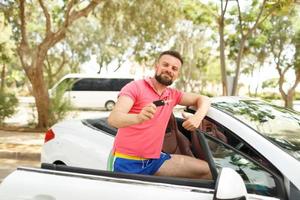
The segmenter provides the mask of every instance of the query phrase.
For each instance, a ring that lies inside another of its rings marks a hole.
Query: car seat
[[[215,124],[211,122],[206,119],[203,119],[201,123],[199,128],[200,130],[205,132],[210,135],[224,142],[224,143],[228,143],[227,137],[225,136],[223,132],[219,131],[216,125],[217,124]]]
[[[192,145],[193,143],[189,141],[189,140],[183,133],[179,131],[175,116],[172,114],[169,120],[166,131],[163,144],[162,151],[171,154],[178,154],[185,155],[193,157],[195,157],[195,156],[192,150]]]

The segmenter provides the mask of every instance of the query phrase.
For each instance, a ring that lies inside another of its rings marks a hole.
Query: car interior
[[[201,145],[195,134],[191,134],[191,132],[183,128],[182,124],[185,120],[181,118],[177,118],[172,114],[169,121],[165,132],[165,136],[162,151],[172,154],[179,154],[186,155],[194,157],[201,159],[205,159]],[[275,167],[272,166],[266,159],[253,149],[251,148],[243,141],[224,127],[211,119],[205,116],[199,128],[200,131],[213,140],[226,145],[226,144],[232,147],[250,157],[254,159],[266,167],[276,171]],[[88,119],[82,120],[82,123],[89,127],[97,130],[101,130],[113,136],[117,135],[117,129],[111,126],[107,122],[107,118],[99,118],[97,119]],[[217,150],[216,142],[211,142],[209,139],[208,143],[211,150]]]
[[[246,183],[247,191],[250,193],[269,196],[281,196],[284,194],[283,189],[278,186],[282,185],[281,180],[282,180],[280,172],[262,156],[236,135],[229,130],[208,117],[204,118],[199,128],[199,131],[204,133],[208,146],[214,159],[213,163],[217,160],[216,167],[218,171],[225,166],[235,169],[239,173]],[[193,157],[207,161],[207,156],[203,150],[201,142],[197,136],[197,134],[192,133],[183,128],[182,124],[185,119],[177,118],[172,114],[166,130],[162,151],[172,154],[180,154]],[[117,129],[108,125],[107,118],[102,118],[100,119],[91,119],[83,120],[82,123],[91,128],[103,131],[114,136],[117,134]],[[180,184],[187,181],[186,180],[172,177],[172,182],[176,184]],[[207,187],[212,187],[213,183],[203,180],[199,181]],[[161,182],[167,181],[169,184],[171,179],[159,178],[155,177],[152,181],[159,180]],[[195,184],[194,179],[190,184],[194,186]],[[258,179],[257,183],[252,181],[252,179]],[[256,177],[256,173],[260,174],[259,178]],[[241,163],[247,161],[248,164],[243,164]],[[222,163],[226,160],[226,164]]]

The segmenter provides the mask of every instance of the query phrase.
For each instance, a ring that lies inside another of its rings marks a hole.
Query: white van
[[[135,79],[131,78],[107,77],[101,75],[79,74],[69,74],[65,76],[50,89],[50,96],[54,92],[61,87],[66,87],[66,90],[64,96],[66,98],[70,101],[73,107],[78,108],[91,108],[95,109],[104,108],[107,110],[112,110],[114,106],[117,99],[118,94],[122,87],[133,80]]]

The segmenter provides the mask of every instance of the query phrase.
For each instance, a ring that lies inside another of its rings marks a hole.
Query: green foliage
[[[5,118],[10,117],[16,112],[16,109],[18,105],[18,100],[15,95],[16,94],[5,92],[0,92],[0,125],[2,125],[5,119]]]
[[[295,100],[300,100],[300,92],[295,92]]]
[[[179,79],[176,83],[176,87],[185,91],[198,92],[203,92],[205,87],[209,83],[219,82],[219,77],[220,73],[219,66],[217,63],[217,58],[213,56],[214,47],[211,44],[211,39],[215,36],[214,31],[216,28],[216,23],[214,23],[214,18],[213,14],[217,12],[214,7],[209,4],[205,4],[194,0],[186,0],[182,2],[182,11],[184,19],[177,22],[177,27],[176,32],[174,35],[175,40],[173,48],[181,53],[184,59],[184,65],[181,69]]]
[[[294,68],[296,72],[300,73],[300,29],[298,29],[295,34],[293,39],[292,40],[293,44],[294,42],[295,48],[294,63]]]
[[[293,25],[293,21],[299,20],[299,13],[294,9],[290,9],[287,15],[276,15],[272,16],[269,23],[272,25],[272,28],[262,29],[263,33],[268,36],[268,41],[265,46],[265,49],[270,52],[270,56],[273,60],[274,65],[279,75],[282,82],[278,82],[281,89],[282,99],[286,100],[285,101],[286,105],[292,105],[291,100],[287,98],[288,92],[291,93],[295,92],[295,89],[299,81],[295,79],[294,83],[288,75],[287,71],[293,72],[296,76],[299,72],[300,67],[298,62],[300,59],[300,43],[297,35],[297,31]],[[284,88],[283,85],[286,82],[292,83],[290,88]],[[264,83],[267,87],[268,82]],[[295,87],[291,87],[294,85]]]
[[[50,119],[49,121],[50,125],[54,124],[59,121],[65,118],[69,111],[73,108],[69,100],[64,95],[65,91],[70,88],[70,84],[68,83],[64,83],[66,84],[60,84],[60,87],[57,87],[55,91],[52,91],[53,93],[52,97],[50,99]]]
[[[13,55],[13,49],[15,48],[14,43],[10,38],[12,34],[12,29],[5,19],[5,15],[4,14],[0,12],[0,63],[7,63],[12,59]]]
[[[289,13],[292,8],[293,10],[294,4],[294,0],[270,0],[266,1],[266,8],[270,13],[271,11],[273,16],[274,15],[280,16],[285,15]]]
[[[282,100],[282,98],[280,94],[278,93],[269,93],[263,92],[265,93],[262,93],[258,96],[264,100],[268,101],[277,100]],[[300,92],[295,92],[294,100],[300,100]]]
[[[260,97],[261,98],[265,100],[280,100],[281,99],[281,95],[278,93],[263,93],[259,95]]]
[[[209,97],[213,97],[217,95],[211,92],[206,91],[202,91],[201,94],[202,95],[208,96]]]
[[[278,84],[278,80],[274,78],[272,79],[267,80],[262,83],[262,89],[267,88],[275,88]]]
[[[5,79],[0,81],[4,83],[5,87],[9,87],[12,88],[17,87],[19,91],[21,89],[20,85],[24,85],[24,78],[25,80],[24,72],[21,71],[21,66],[20,68],[19,60],[16,54],[16,45],[14,40],[13,39],[14,35],[13,31],[13,27],[11,23],[9,23],[9,16],[7,12],[11,9],[5,10],[4,9],[2,13],[0,7],[0,68],[4,74],[3,74]],[[8,1],[7,4],[8,4],[13,2]]]
[[[174,28],[176,24],[176,19],[178,19],[179,1],[177,0],[158,0],[150,1],[146,0],[136,1],[119,0],[117,1],[107,1],[103,2],[102,6],[98,8],[96,16],[100,25],[93,25],[95,34],[92,39],[93,45],[92,44],[93,51],[97,56],[97,60],[100,66],[107,64],[114,59],[121,63],[130,58],[137,62],[142,63],[153,61],[153,55],[169,42],[169,39],[174,31]]]
[[[209,25],[212,23],[213,23],[213,19],[211,15],[216,13],[216,10],[212,10],[214,9],[210,6],[205,4],[198,1],[192,0],[186,0],[182,2],[183,6],[182,10],[183,8],[184,19],[192,21],[193,23],[198,25],[202,25],[202,26],[206,24]]]

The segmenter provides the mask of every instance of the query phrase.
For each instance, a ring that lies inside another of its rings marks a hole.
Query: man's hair
[[[174,57],[180,60],[180,61],[183,66],[183,59],[179,52],[171,50],[167,50],[169,51],[164,51],[161,53],[160,54],[157,61],[164,55],[169,55]]]

